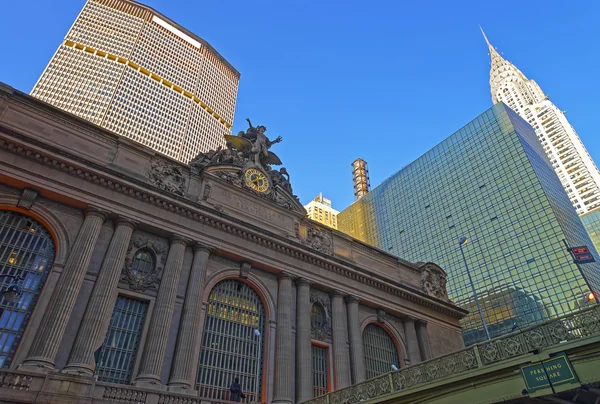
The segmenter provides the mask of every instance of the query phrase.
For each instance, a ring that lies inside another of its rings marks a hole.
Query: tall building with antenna
[[[490,78],[490,88],[493,103],[503,102],[523,118],[533,127],[542,146],[578,214],[583,215],[600,206],[600,172],[582,142],[578,135],[565,116],[565,112],[556,107],[535,81],[527,78],[515,65],[504,59],[492,45],[482,29],[480,29],[488,46],[491,59]]]
[[[88,0],[33,89],[31,95],[120,135],[134,140],[170,157],[186,163],[200,153],[226,144],[223,135],[231,133],[240,74],[207,42],[151,8],[131,0]]]

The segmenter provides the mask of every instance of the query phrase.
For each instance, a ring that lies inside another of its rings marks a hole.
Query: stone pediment
[[[262,126],[253,127],[248,119],[250,126],[248,130],[240,132],[237,136],[225,135],[227,147],[200,154],[189,163],[190,167],[205,176],[212,176],[228,182],[234,186],[263,199],[270,201],[280,206],[305,216],[306,212],[299,200],[293,193],[289,174],[285,168],[276,169],[271,166],[282,164],[278,156],[269,150],[271,146],[282,141],[281,136],[271,142],[265,135],[266,127]],[[206,200],[210,192],[210,188],[205,187],[202,199]]]

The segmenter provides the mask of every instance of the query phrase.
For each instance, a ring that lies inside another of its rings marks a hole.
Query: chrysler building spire
[[[488,47],[491,60],[490,75],[490,87],[493,103],[503,102],[530,124],[534,129],[545,152],[578,214],[581,215],[593,209],[600,207],[600,172],[575,131],[568,121],[564,113],[553,104],[534,80],[530,80],[515,66],[501,56],[491,44],[484,31],[480,28]]]

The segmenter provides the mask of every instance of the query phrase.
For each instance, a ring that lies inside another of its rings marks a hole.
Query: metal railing
[[[304,404],[354,404],[378,397],[406,390],[459,375],[513,358],[569,341],[600,335],[600,305],[594,306],[568,315],[526,328],[521,331],[496,338],[492,340],[477,344],[452,353],[394,371],[340,390],[304,402]]]

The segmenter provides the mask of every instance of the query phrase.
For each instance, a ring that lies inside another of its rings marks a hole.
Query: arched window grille
[[[392,364],[400,369],[399,356],[393,340],[387,332],[381,327],[376,324],[368,324],[363,331],[363,341],[365,358],[366,374],[367,378],[372,378],[385,373],[392,371]]]
[[[315,303],[312,305],[311,316],[311,325],[313,329],[320,330],[325,326],[326,322],[326,315],[325,311],[323,307],[320,303]]]
[[[4,299],[0,300],[0,367],[5,368],[9,367],[51,267],[55,256],[55,247],[52,237],[46,228],[34,219],[21,213],[4,210],[0,210],[0,275],[12,275],[21,279],[22,294],[14,302],[8,302]],[[9,284],[15,282],[10,278],[0,278],[0,291],[6,290]]]
[[[136,252],[132,261],[131,272],[138,278],[144,278],[153,272],[155,268],[156,262],[154,255],[154,253],[147,249],[141,249]]]
[[[220,400],[229,400],[229,387],[237,376],[242,389],[246,396],[245,402],[252,402],[260,400],[261,396],[265,326],[266,318],[264,306],[257,293],[245,283],[235,280],[226,280],[217,284],[212,290],[209,296],[200,354],[196,388],[201,397]],[[254,330],[258,330],[259,336]]]

